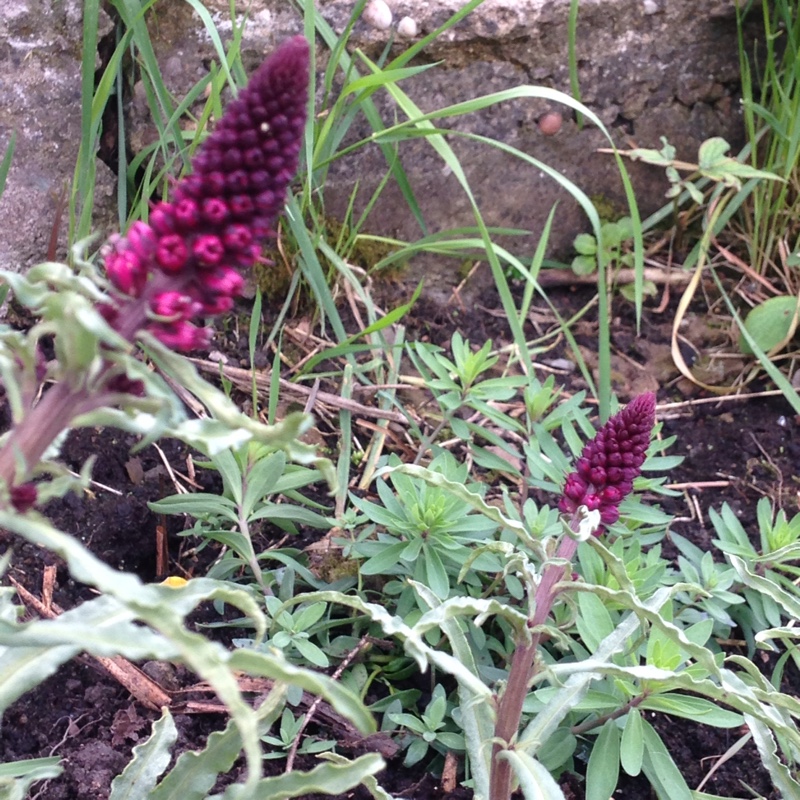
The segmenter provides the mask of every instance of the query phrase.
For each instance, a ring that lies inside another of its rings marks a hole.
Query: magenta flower
[[[632,491],[633,481],[640,473],[655,421],[655,394],[645,393],[635,398],[625,409],[609,419],[586,446],[576,464],[576,470],[567,477],[559,507],[563,513],[574,514],[582,505],[590,510],[599,510],[603,525],[610,525],[619,518],[619,504]]]
[[[159,202],[151,209],[149,223],[135,221],[125,237],[113,236],[105,247],[104,258],[108,279],[116,291],[116,307],[103,310],[104,316],[118,332],[130,340],[144,327],[173,350],[190,350],[208,344],[210,332],[194,323],[198,318],[229,311],[245,282],[238,269],[251,267],[260,257],[262,241],[273,234],[272,226],[284,203],[287,187],[295,175],[306,118],[309,76],[309,45],[300,35],[282,44],[252,76],[248,85],[228,107],[221,119],[192,162],[193,172],[176,184],[170,202]]]

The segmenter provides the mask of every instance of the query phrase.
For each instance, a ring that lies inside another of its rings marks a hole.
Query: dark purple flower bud
[[[202,212],[203,219],[210,224],[219,226],[226,222],[230,214],[227,203],[223,200],[218,198],[211,198],[203,201]]]
[[[170,325],[154,325],[151,329],[153,335],[169,348],[180,351],[189,351],[206,347],[210,343],[211,331],[207,328],[195,326],[188,322],[181,321]]]
[[[149,258],[156,246],[157,238],[152,228],[147,224],[141,221],[136,221],[130,227],[126,237],[130,246],[144,262]]]
[[[242,154],[240,150],[234,147],[232,147],[223,154],[221,160],[223,169],[229,172],[231,172],[238,170],[242,163]]]
[[[237,170],[228,174],[226,181],[226,190],[232,194],[239,194],[248,191],[249,185],[249,174],[244,170]]]
[[[201,304],[189,296],[178,291],[169,291],[157,295],[152,299],[151,308],[154,315],[166,318],[170,321],[183,320],[188,320],[200,313],[202,309]]]
[[[154,206],[150,212],[149,218],[151,227],[160,237],[174,232],[175,228],[175,210],[172,204],[164,202],[160,202]]]
[[[196,201],[189,198],[183,198],[175,204],[174,216],[177,224],[181,229],[188,231],[196,230],[200,222],[200,212]]]
[[[234,224],[227,227],[224,232],[223,241],[226,247],[232,250],[246,250],[252,244],[254,236],[249,227],[242,224]]]
[[[203,176],[197,175],[198,183],[201,178],[202,182],[203,195],[211,197],[224,194],[226,187],[226,177],[224,173],[216,171],[207,174]]]
[[[244,220],[253,214],[256,208],[253,200],[249,195],[243,194],[239,194],[230,198],[229,205],[232,213],[241,220]]]
[[[225,254],[225,247],[219,237],[211,234],[204,234],[199,237],[193,242],[192,251],[194,257],[202,267],[210,267],[220,265]]]
[[[232,297],[219,295],[205,302],[201,306],[201,310],[204,315],[215,315],[228,312],[234,307],[234,301]]]
[[[204,288],[212,295],[217,294],[231,297],[239,295],[244,285],[244,280],[240,273],[234,269],[222,267],[209,274],[204,276],[203,283]]]
[[[111,392],[126,394],[139,397],[143,397],[145,393],[145,387],[143,381],[136,379],[130,379],[127,375],[121,374],[113,377],[106,383],[106,389]]]
[[[189,253],[186,241],[180,234],[170,234],[160,238],[156,251],[156,260],[159,265],[165,272],[172,273],[178,273],[186,266],[188,259]]]
[[[123,252],[110,253],[105,260],[105,268],[109,279],[113,285],[123,293],[135,298],[140,294],[146,283],[148,274],[146,266],[135,252],[127,250]]]
[[[625,409],[614,416],[600,429],[593,440],[586,445],[576,464],[576,470],[567,477],[558,509],[567,514],[574,514],[581,506],[600,511],[602,525],[610,525],[619,518],[619,504],[632,490],[632,482],[639,473],[645,458],[655,420],[655,394],[646,393],[635,398]]]
[[[19,513],[24,513],[31,509],[37,502],[38,494],[37,487],[32,483],[25,483],[18,486],[12,486],[10,489],[10,499],[12,507]]]

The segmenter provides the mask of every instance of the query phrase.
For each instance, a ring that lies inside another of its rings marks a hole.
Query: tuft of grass
[[[786,254],[796,252],[800,243],[800,208],[797,203],[800,192],[800,10],[794,0],[761,0],[764,34],[752,55],[746,51],[743,34],[743,12],[737,9],[739,32],[744,120],[750,148],[750,160],[753,166],[775,173],[786,182],[759,182],[752,186],[740,215],[748,248],[750,265],[761,275],[777,275],[783,282],[790,274],[785,268]],[[792,281],[787,288],[793,294],[799,287]]]

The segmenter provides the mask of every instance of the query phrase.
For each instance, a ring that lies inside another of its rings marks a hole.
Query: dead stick
[[[172,703],[172,699],[160,686],[137,667],[121,656],[110,658],[87,654],[90,659],[98,664],[133,695],[138,700],[147,707],[157,711]],[[42,617],[49,619],[55,619],[63,613],[62,609],[52,602],[48,607],[38,599],[16,580],[10,577],[10,581],[25,605],[31,607]]]
[[[254,380],[259,391],[265,392],[269,390],[271,383],[271,378],[267,373],[222,365],[218,363],[200,359],[189,358],[199,369],[207,373],[221,375],[236,384],[238,388],[248,390]],[[352,400],[343,398],[337,395],[319,390],[316,394],[316,401],[335,408],[349,411],[357,415],[387,420],[403,424],[407,423],[405,416],[398,412],[367,406]],[[278,378],[281,389],[302,397],[306,399],[312,395],[314,387],[308,387],[294,383],[283,378]]]

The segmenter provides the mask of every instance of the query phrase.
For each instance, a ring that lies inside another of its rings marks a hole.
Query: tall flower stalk
[[[228,107],[192,162],[192,172],[177,183],[168,202],[155,203],[146,222],[134,222],[125,236],[113,236],[101,251],[109,284],[108,298],[97,306],[119,347],[126,348],[145,332],[175,351],[188,351],[208,345],[211,331],[199,321],[230,310],[245,281],[241,273],[260,259],[263,241],[273,235],[272,226],[284,203],[287,188],[296,173],[306,115],[309,79],[309,45],[300,35],[282,44],[251,77],[248,85]],[[0,480],[9,487],[10,502],[16,507],[29,506],[31,490],[19,491],[52,442],[78,417],[102,407],[121,405],[144,391],[141,382],[129,379],[113,357],[107,335],[90,360],[60,372],[58,381],[35,407],[27,408],[0,450]],[[60,342],[56,331],[56,353],[58,358]]]
[[[632,491],[634,479],[640,474],[655,422],[655,394],[647,393],[637,397],[621,412],[609,419],[586,446],[576,464],[576,470],[567,477],[558,509],[565,514],[565,522],[571,534],[563,537],[557,547],[554,559],[545,565],[533,597],[533,609],[527,623],[528,628],[518,642],[512,657],[507,684],[498,702],[490,781],[490,800],[508,800],[511,793],[511,764],[502,754],[504,750],[512,749],[519,729],[524,701],[537,670],[536,656],[542,640],[543,629],[565,579],[587,523],[596,525],[587,535],[597,535],[619,518],[619,504]]]

